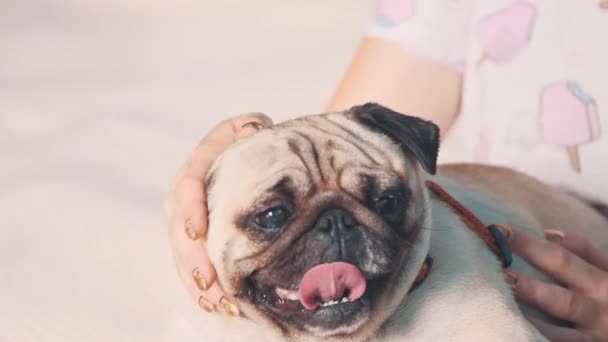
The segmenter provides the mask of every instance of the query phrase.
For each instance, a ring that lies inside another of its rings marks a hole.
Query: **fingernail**
[[[188,237],[192,240],[197,240],[198,238],[198,234],[194,228],[190,219],[190,218],[185,221],[185,231]]]
[[[544,231],[544,235],[547,240],[552,241],[558,241],[562,240],[565,236],[565,235],[562,231],[551,229],[549,229]]]
[[[206,291],[207,289],[207,283],[203,276],[202,275],[198,267],[197,267],[193,269],[192,274],[194,280],[197,285],[201,290]]]
[[[261,123],[253,121],[254,122],[249,122],[244,124],[241,128],[243,129],[247,128],[251,128],[255,130],[258,130],[263,129],[263,125]]]
[[[503,273],[503,277],[505,281],[511,288],[514,292],[517,288],[519,279],[518,278],[514,273],[508,271],[504,271]]]
[[[512,230],[510,227],[500,224],[495,224],[495,225],[501,232],[506,240],[511,240],[512,235]]]
[[[220,305],[228,315],[233,316],[239,316],[240,313],[238,308],[235,304],[230,301],[225,297],[222,297],[219,303]]]
[[[199,306],[204,310],[210,313],[215,312],[215,306],[208,300],[202,296],[200,296],[198,300]]]

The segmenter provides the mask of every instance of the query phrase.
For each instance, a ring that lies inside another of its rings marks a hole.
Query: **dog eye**
[[[282,227],[286,223],[289,218],[289,213],[287,209],[282,207],[273,207],[262,212],[256,216],[253,220],[255,224],[261,228],[269,230],[276,230]]]
[[[399,207],[400,201],[398,197],[391,195],[387,195],[389,196],[384,196],[377,199],[374,204],[374,210],[379,214],[383,216],[387,216],[393,214]]]

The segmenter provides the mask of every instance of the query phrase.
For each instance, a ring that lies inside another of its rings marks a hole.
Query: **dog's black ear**
[[[352,107],[346,114],[357,122],[376,132],[386,135],[394,142],[400,146],[403,152],[409,155],[413,155],[427,172],[431,174],[435,174],[439,147],[440,133],[439,127],[433,123],[419,118],[398,113],[390,109],[375,103],[368,103],[363,105]]]

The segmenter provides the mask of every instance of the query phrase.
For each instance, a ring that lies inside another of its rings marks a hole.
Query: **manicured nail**
[[[210,313],[215,312],[215,306],[208,300],[202,296],[200,296],[198,300],[199,306],[204,310]]]
[[[503,273],[503,277],[504,279],[514,292],[517,288],[518,284],[518,277],[513,273],[508,271],[504,271]]]
[[[228,315],[233,316],[239,316],[240,312],[237,306],[226,298],[227,297],[222,297],[220,300],[219,304]]]
[[[203,276],[202,275],[198,267],[195,267],[192,272],[192,276],[194,280],[197,285],[202,291],[206,291],[207,289],[207,283]]]
[[[264,128],[262,124],[258,122],[256,122],[252,121],[254,122],[249,122],[244,124],[242,127],[242,129],[249,128],[251,128],[255,130],[260,130]]]
[[[199,236],[198,235],[192,224],[191,220],[190,218],[185,221],[185,231],[188,237],[192,240],[197,240]]]
[[[510,227],[500,224],[495,224],[495,225],[501,232],[506,240],[511,240],[512,235],[512,230]]]
[[[565,235],[562,231],[551,229],[549,229],[544,231],[544,235],[547,240],[552,241],[561,241],[565,236]]]

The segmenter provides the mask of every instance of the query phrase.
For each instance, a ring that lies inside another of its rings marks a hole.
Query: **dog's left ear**
[[[439,127],[433,123],[419,118],[398,113],[390,109],[375,103],[368,103],[363,105],[353,107],[346,113],[348,117],[374,131],[387,136],[394,142],[400,146],[403,152],[407,155],[413,155],[427,172],[431,174],[435,174],[439,147],[440,135]]]

